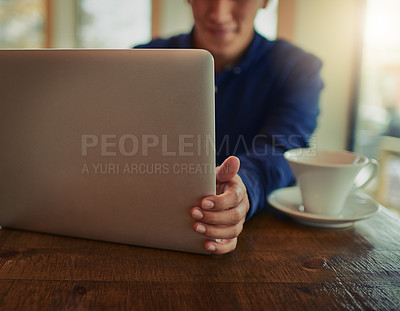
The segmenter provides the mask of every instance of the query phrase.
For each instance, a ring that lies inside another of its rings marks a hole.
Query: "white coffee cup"
[[[347,197],[352,190],[364,187],[377,173],[379,165],[377,161],[369,158],[360,154],[343,150],[338,151],[322,150],[307,148],[291,149],[283,155],[288,162],[299,185],[305,211],[311,213],[326,216],[339,216],[342,212],[344,207],[344,203]],[[367,173],[368,177],[362,181],[359,179],[365,174],[367,166],[372,169]]]

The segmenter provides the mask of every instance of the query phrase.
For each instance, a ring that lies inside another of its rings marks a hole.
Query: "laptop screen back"
[[[205,238],[192,231],[193,221],[190,217],[190,208],[198,205],[203,196],[215,194],[214,106],[214,74],[212,58],[208,52],[200,50],[2,50],[0,54],[0,226],[137,245],[193,252],[203,252]]]

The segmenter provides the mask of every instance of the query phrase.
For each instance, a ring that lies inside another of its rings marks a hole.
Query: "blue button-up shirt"
[[[247,215],[247,220],[258,211],[267,209],[267,196],[275,189],[292,185],[295,181],[291,171],[283,155],[286,150],[307,146],[317,124],[319,96],[323,86],[320,76],[321,62],[318,58],[282,40],[270,41],[255,32],[254,38],[243,57],[238,63],[216,74],[215,79],[216,99],[216,141],[217,163],[221,164],[228,156],[235,155],[240,159],[241,165],[238,173],[246,187],[250,202],[250,209]],[[179,35],[168,39],[158,39],[137,47],[144,48],[193,48],[192,33]]]

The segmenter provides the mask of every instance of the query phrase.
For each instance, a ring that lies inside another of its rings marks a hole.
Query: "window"
[[[400,37],[395,33],[400,27],[400,2],[396,0],[367,0],[367,8],[363,51],[358,109],[356,117],[354,144],[355,151],[380,160],[381,166],[379,182],[376,189],[372,188],[368,190],[373,196],[377,190],[376,198],[387,207],[396,209],[400,216],[400,198],[399,194],[400,176]]]
[[[0,0],[0,48],[42,48],[46,47],[67,48],[130,48],[135,44],[145,42],[151,39],[151,23],[152,1],[145,0],[16,0]]]
[[[84,48],[130,48],[132,45],[145,42],[151,39],[151,1],[145,0],[110,0],[106,1],[90,0],[77,0],[77,46]]]
[[[46,0],[0,0],[0,48],[37,48],[44,47],[46,43],[46,37],[45,30],[47,14],[46,9]]]
[[[400,137],[400,36],[395,34],[397,29],[400,29],[400,2],[397,0],[367,0],[366,26],[364,40],[359,99],[359,103],[356,121],[355,144],[355,150],[370,156],[375,156],[382,136],[391,136]]]

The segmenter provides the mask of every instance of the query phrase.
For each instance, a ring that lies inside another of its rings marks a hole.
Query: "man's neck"
[[[215,63],[215,71],[218,73],[229,67],[231,67],[238,63],[241,58],[243,54],[242,52],[241,54],[237,55],[234,57],[228,57],[224,55],[213,55]]]

